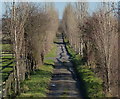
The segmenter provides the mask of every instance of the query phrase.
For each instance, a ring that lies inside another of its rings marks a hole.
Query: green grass
[[[85,86],[87,93],[88,97],[92,97],[90,98],[95,97],[103,97],[103,91],[102,82],[103,84],[102,79],[98,78],[88,67],[89,66],[79,66],[81,65],[77,66],[77,70],[79,75],[82,79],[85,85]]]
[[[11,51],[12,49],[12,48],[11,44],[0,44],[0,48],[2,48],[2,51]]]
[[[47,57],[55,57],[56,56],[56,52],[57,46],[53,46],[53,47],[50,52],[46,55],[44,56]]]
[[[9,66],[14,66],[14,63],[11,64],[7,67],[2,70],[3,74],[2,72],[2,81],[5,81],[9,75],[10,71],[14,70],[12,69],[14,68],[9,68]],[[0,68],[1,69],[3,69],[1,68],[5,66],[12,61],[14,60],[7,60],[7,61],[2,63],[1,65],[2,65]]]
[[[5,68],[1,71],[4,72],[8,72],[8,73],[14,69],[12,68],[7,67],[9,68]]]
[[[13,58],[13,56],[11,55],[3,55],[2,59],[3,58]]]
[[[14,61],[12,60],[7,60],[3,62],[2,63],[2,67],[5,66],[10,63]],[[12,66],[13,66],[13,64],[9,64]]]
[[[54,61],[51,59],[47,59],[49,60],[44,60],[44,63],[47,64],[54,65]]]
[[[54,60],[48,59],[43,62],[47,64],[48,65],[43,65],[38,68],[40,69],[35,70],[37,71],[32,72],[29,79],[27,79],[21,83],[21,89],[22,93],[18,96],[16,97],[30,97],[28,98],[37,97],[46,97],[46,93],[48,92],[48,86],[52,76],[53,71],[53,67],[52,65],[54,64]],[[56,46],[54,46],[50,52],[45,56],[46,58],[49,57],[55,57],[56,55]]]
[[[8,73],[4,73],[0,74],[0,75],[2,78],[3,83],[9,75]]]
[[[44,65],[40,67],[41,68],[31,73],[30,79],[26,80],[22,83],[22,89],[23,93],[21,93],[20,97],[45,97],[47,92],[48,92],[47,87],[48,89],[48,84],[51,78],[52,74],[52,66],[51,65],[47,66]]]
[[[102,87],[103,82],[101,78],[98,78],[94,72],[90,69],[89,70],[89,66],[86,66],[85,63],[84,59],[79,55],[76,54],[74,50],[70,47],[70,45],[67,40],[65,40],[67,49],[69,54],[70,54],[72,61],[75,66],[75,68],[79,77],[82,81],[82,89],[84,89],[85,93],[83,94],[87,96],[85,97],[95,98],[104,97],[103,92],[103,85]]]
[[[0,60],[1,64],[0,62],[0,69],[2,69],[2,67],[6,66],[11,62],[13,61],[13,57],[12,54],[10,54],[5,52],[1,54],[3,55],[2,56]],[[14,68],[9,68],[9,66],[14,66],[14,63],[11,64],[7,67],[0,71],[4,72],[0,74],[2,75],[2,81],[4,81],[8,78],[9,74],[13,69]],[[9,60],[10,58],[12,60]],[[9,59],[7,59],[8,57]]]

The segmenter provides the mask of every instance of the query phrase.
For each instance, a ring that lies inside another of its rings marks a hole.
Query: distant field
[[[14,62],[13,61],[13,54],[11,54],[11,50],[12,48],[10,44],[0,44],[0,48],[2,48],[2,55],[0,55],[0,75],[2,75],[2,81],[4,81],[8,78],[9,74],[13,71]]]
[[[13,49],[12,48],[11,44],[0,44],[0,48],[2,51],[3,52],[9,52]]]

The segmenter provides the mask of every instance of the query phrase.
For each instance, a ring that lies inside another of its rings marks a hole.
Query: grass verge
[[[56,49],[57,49],[55,45],[50,52],[45,56],[47,58],[48,56],[48,59],[47,59],[44,61],[45,65],[40,66],[39,69],[38,69],[35,71],[31,73],[30,78],[25,80],[25,81],[22,82],[21,87],[22,93],[17,97],[27,97],[31,98],[36,97],[46,97],[46,93],[48,92],[48,85],[51,79],[53,71],[54,60],[49,58],[50,56],[51,57],[55,57],[56,55]]]
[[[84,97],[93,98],[97,98],[104,97],[103,93],[103,89],[102,84],[103,83],[102,79],[97,77],[95,73],[88,67],[90,66],[86,66],[85,63],[84,59],[79,55],[75,53],[75,52],[71,47],[68,41],[66,40],[64,40],[68,54],[71,56],[72,63],[76,66],[74,66],[76,71],[79,78],[82,82],[81,85],[82,83],[82,87],[81,87],[84,91]]]

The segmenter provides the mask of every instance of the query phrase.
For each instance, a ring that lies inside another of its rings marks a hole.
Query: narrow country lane
[[[63,42],[62,36],[58,38],[57,47],[58,47],[56,61],[55,59],[55,64],[54,71],[51,82],[49,86],[49,90],[48,97],[78,97],[82,98],[79,88],[79,81],[77,79],[76,75],[74,71],[73,66],[69,59],[69,55],[68,55],[64,45]]]

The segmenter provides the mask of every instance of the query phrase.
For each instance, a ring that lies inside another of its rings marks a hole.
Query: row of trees
[[[42,64],[43,64],[44,56],[51,48],[52,44],[56,34],[58,26],[58,16],[57,12],[54,7],[54,4],[52,3],[46,3],[42,4],[34,3],[20,2],[18,3],[14,2],[12,3],[6,3],[6,11],[3,17],[4,17],[3,31],[4,32],[8,33],[11,38],[15,60],[14,73],[14,83],[13,85],[14,93],[17,93],[16,94],[20,92],[20,82],[24,80],[26,76],[29,77],[30,72],[35,70],[36,69]]]
[[[116,7],[118,7],[116,3],[109,3],[111,2],[103,3],[98,4],[100,5],[99,9],[90,16],[88,13],[88,3],[86,2],[80,2],[78,3],[71,4],[69,3],[66,7],[64,13],[62,22],[63,26],[64,33],[73,49],[77,52],[76,53],[80,54],[86,62],[86,66],[87,64],[97,75],[103,79],[103,83],[104,89],[105,94],[110,96],[117,97],[118,95],[118,12],[117,14],[118,11]]]

